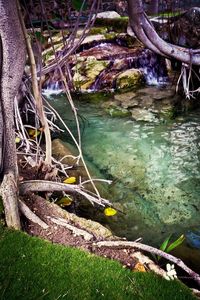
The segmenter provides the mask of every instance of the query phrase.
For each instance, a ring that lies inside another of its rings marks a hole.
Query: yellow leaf
[[[133,271],[142,272],[146,272],[146,270],[143,264],[139,262],[137,263],[136,264],[134,267]]]
[[[62,207],[69,206],[70,206],[73,201],[72,198],[71,198],[67,196],[66,196],[64,197],[63,197],[57,201],[56,200],[56,204],[57,204]]]
[[[68,178],[67,178],[62,182],[68,184],[72,184],[76,182],[76,177],[70,177]]]
[[[35,137],[37,136],[41,133],[40,132],[39,130],[36,130],[34,135],[32,136]]]
[[[30,136],[35,138],[37,136],[40,134],[40,129],[34,129],[30,128],[29,127],[28,132]]]
[[[104,209],[104,212],[105,216],[114,216],[117,212],[114,208],[108,207]]]
[[[15,138],[15,143],[20,143],[21,139],[18,137]]]
[[[32,136],[35,134],[36,130],[31,128],[27,128],[29,129],[27,130],[29,135]]]

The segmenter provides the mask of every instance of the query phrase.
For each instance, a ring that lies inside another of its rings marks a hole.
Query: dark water
[[[124,214],[119,213],[116,217],[106,220],[102,218],[103,222],[108,224],[115,234],[127,237],[132,240],[141,236],[146,243],[158,245],[171,233],[175,237],[186,232],[187,238],[187,243],[198,248],[200,239],[198,232],[200,225],[200,110],[188,113],[173,120],[155,123],[137,122],[128,118],[112,118],[94,105],[76,102],[81,119],[83,151],[86,159],[93,163],[107,179],[113,179],[113,183],[107,187],[106,195]],[[51,96],[50,101],[62,115],[74,131],[74,124],[68,104],[63,96]],[[196,232],[197,238],[192,234]],[[69,140],[65,135],[64,139]]]

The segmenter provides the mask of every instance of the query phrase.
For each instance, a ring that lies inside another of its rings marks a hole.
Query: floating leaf
[[[67,196],[63,197],[57,201],[56,200],[56,204],[57,204],[62,207],[70,206],[72,204],[73,200],[71,197]]]
[[[182,244],[185,239],[185,236],[183,235],[182,234],[179,238],[169,245],[169,247],[167,247],[166,252],[168,253],[177,247]]]
[[[104,209],[104,212],[105,216],[115,216],[113,215],[117,214],[117,212],[114,208],[108,207]]]
[[[76,177],[69,177],[67,178],[62,182],[68,184],[72,184],[76,182]]]
[[[20,143],[21,139],[18,137],[15,138],[15,143]]]

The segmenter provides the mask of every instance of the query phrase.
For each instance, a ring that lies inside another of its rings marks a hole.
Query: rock
[[[147,110],[139,108],[135,108],[131,110],[132,116],[133,119],[137,121],[154,122],[158,122],[158,120],[153,113]]]
[[[147,108],[147,109],[151,107],[153,103],[153,100],[151,96],[149,95],[144,95],[143,97],[142,95],[139,102],[141,107],[143,108]]]
[[[73,156],[77,156],[78,152],[73,146],[67,143],[62,142],[60,139],[54,139],[52,142],[52,152],[53,156],[55,156],[59,160],[65,156],[63,163],[68,164],[66,165],[72,166],[76,164],[77,160],[76,158],[73,158]]]
[[[136,97],[136,93],[132,92],[127,92],[129,93],[118,94],[114,96],[115,99],[120,102],[120,103],[122,107],[128,109],[126,108],[131,108],[139,106],[138,105],[138,99],[134,97]]]
[[[98,34],[94,35],[90,35],[86,36],[87,37],[83,40],[82,44],[85,44],[90,43],[94,41],[99,41],[104,40],[106,39],[104,35],[102,34]]]
[[[139,85],[143,82],[144,78],[142,73],[140,70],[136,69],[132,68],[134,69],[129,69],[121,73],[117,76],[116,83],[116,88],[119,89],[125,89],[138,86]]]
[[[99,34],[103,35],[107,33],[108,33],[108,28],[106,27],[92,27],[89,32],[89,35],[95,35]]]
[[[122,17],[116,12],[114,11],[106,11],[104,12],[98,13],[96,17],[100,19],[113,19]]]
[[[116,94],[114,95],[114,99],[119,101],[121,102],[125,102],[131,100],[137,96],[137,94],[133,92],[126,92],[128,93]]]
[[[82,90],[84,90],[89,89],[91,85],[95,82],[96,77],[108,66],[109,62],[107,61],[102,60],[100,61],[95,58],[96,57],[89,56],[87,59],[76,64],[76,66],[71,70],[75,71],[73,78],[74,83],[76,87]]]
[[[112,107],[105,110],[110,114],[111,117],[127,117],[131,115],[131,114],[127,109],[119,107]]]

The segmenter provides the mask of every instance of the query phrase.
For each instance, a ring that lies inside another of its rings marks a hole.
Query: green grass
[[[141,273],[134,273],[123,268],[118,262],[100,258],[77,249],[55,245],[37,238],[31,237],[22,232],[6,229],[0,224],[0,299],[10,300],[21,299],[19,300],[46,299],[68,299],[72,300],[79,299],[83,300],[114,299],[118,300],[125,299],[141,299],[152,300],[156,299],[177,300],[195,299],[191,294],[188,288],[178,282],[174,281],[169,282],[153,274]]]

